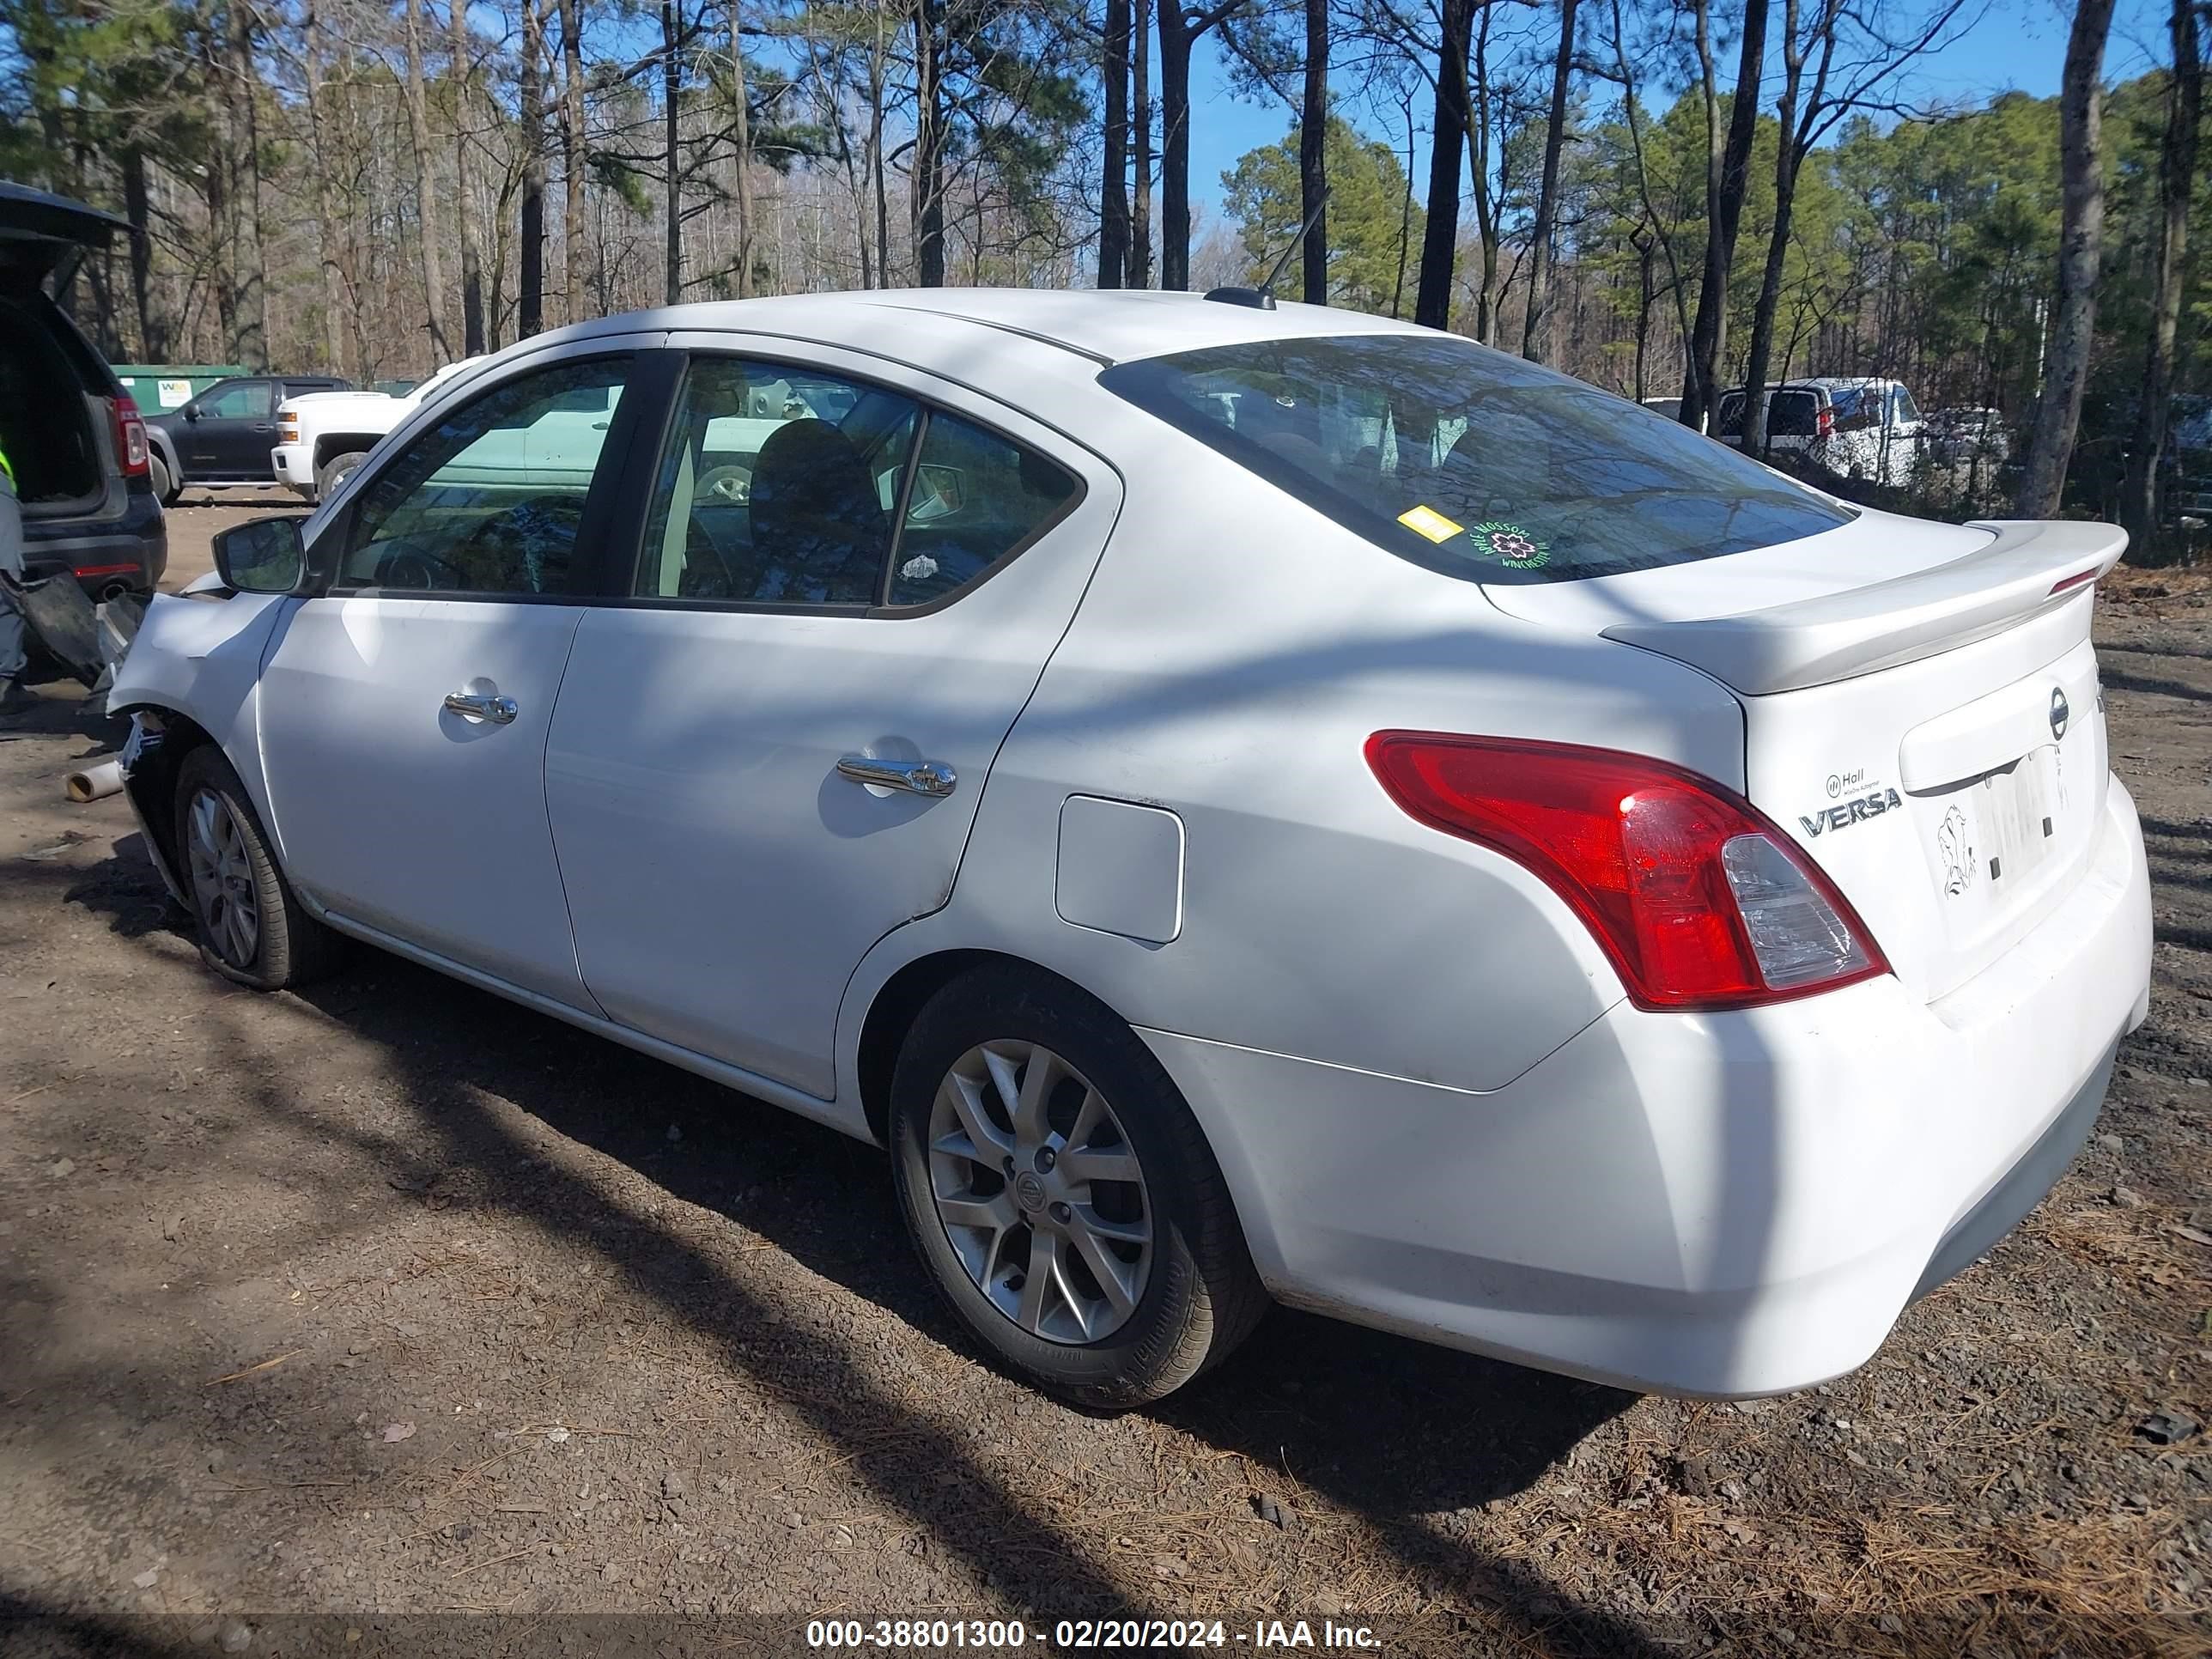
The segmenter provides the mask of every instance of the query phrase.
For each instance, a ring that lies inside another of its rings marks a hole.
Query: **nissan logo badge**
[[[2063,739],[2069,725],[2070,711],[2067,698],[2062,688],[2054,687],[2051,696],[2049,715],[2050,727],[2054,739]]]

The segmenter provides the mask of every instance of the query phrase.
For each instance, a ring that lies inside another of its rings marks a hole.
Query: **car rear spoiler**
[[[2112,525],[2079,521],[1991,520],[1970,525],[1991,534],[1990,544],[1956,560],[1863,586],[1763,609],[1704,619],[1620,623],[1604,628],[1602,635],[1696,666],[1741,693],[1759,695],[1793,690],[1869,674],[1936,654],[2008,629],[2053,606],[2086,600],[2095,582],[2116,564],[2127,546],[2127,532]]]

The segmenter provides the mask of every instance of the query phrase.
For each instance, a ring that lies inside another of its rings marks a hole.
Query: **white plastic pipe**
[[[118,760],[110,759],[91,767],[68,774],[64,782],[66,799],[76,804],[87,804],[120,792],[124,787],[124,780]]]

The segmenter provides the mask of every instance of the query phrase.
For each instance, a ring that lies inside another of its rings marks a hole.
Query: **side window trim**
[[[356,481],[343,509],[318,530],[307,551],[314,583],[306,597],[428,599],[441,602],[574,605],[592,599],[594,574],[605,562],[591,551],[609,540],[609,517],[617,511],[639,413],[632,409],[631,390],[639,384],[643,361],[658,354],[632,343],[593,350],[594,341],[582,349],[529,357],[495,380],[474,381],[465,399],[451,412],[458,413],[520,380],[545,370],[596,362],[628,362],[630,367],[588,489],[576,541],[586,554],[571,563],[566,585],[561,591],[534,592],[468,589],[386,588],[367,584],[340,586],[337,580],[358,525],[360,507],[369,489],[423,437],[434,429],[434,422],[419,426],[379,461],[374,476]],[[624,446],[617,465],[608,463],[617,445]]]

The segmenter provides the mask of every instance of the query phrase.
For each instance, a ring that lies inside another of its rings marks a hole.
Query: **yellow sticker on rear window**
[[[1440,544],[1464,532],[1462,526],[1425,505],[1419,505],[1399,515],[1397,521],[1434,543]]]

